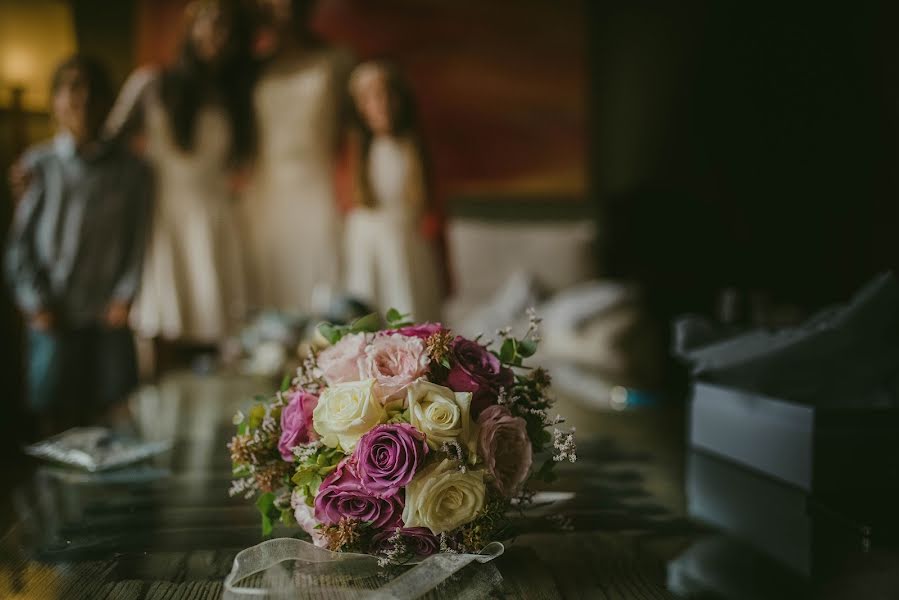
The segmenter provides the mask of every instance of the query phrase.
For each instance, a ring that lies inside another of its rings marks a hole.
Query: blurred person
[[[410,91],[394,66],[382,61],[371,61],[358,66],[351,75],[350,88],[357,115],[357,127],[351,137],[350,154],[352,166],[354,207],[347,218],[344,250],[347,268],[347,287],[350,293],[372,302],[382,311],[392,308],[411,314],[417,320],[440,320],[442,270],[433,241],[425,236],[425,227],[433,213],[433,201],[428,189],[423,148],[416,124],[414,104]]]
[[[245,194],[243,205],[254,296],[252,302],[256,308],[298,312],[324,312],[340,283],[340,222],[335,190],[336,158],[348,102],[345,83],[353,61],[347,52],[331,47],[312,32],[309,22],[315,2],[308,0],[257,0],[257,6],[264,23],[259,33],[260,50],[267,55],[267,61],[254,92],[254,104],[259,125],[259,151],[254,175]]]
[[[238,0],[197,0],[186,7],[187,28],[177,63],[165,69],[141,68],[126,82],[107,123],[107,135],[138,140],[156,173],[158,194],[142,284],[130,319],[141,337],[155,340],[155,372],[187,366],[200,355],[214,353],[216,346],[237,329],[246,313],[246,283],[236,209],[235,184],[253,156],[255,138],[251,93],[255,70],[251,49],[251,25],[247,12]]]
[[[42,419],[42,433],[88,420],[93,413],[122,400],[137,381],[133,338],[127,327],[128,310],[138,288],[152,193],[152,179],[147,166],[119,143],[100,140],[101,126],[113,96],[105,71],[95,60],[77,55],[62,62],[53,75],[51,87],[51,109],[58,131],[54,139],[28,150],[20,162],[29,175],[15,214],[6,254],[6,273],[18,305],[28,322],[28,360],[27,377],[29,409]]]

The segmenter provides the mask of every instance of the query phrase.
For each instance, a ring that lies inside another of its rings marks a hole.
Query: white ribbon
[[[223,600],[241,600],[249,597],[260,598],[296,598],[299,591],[341,600],[412,600],[425,594],[472,562],[487,563],[504,553],[504,545],[493,541],[478,554],[462,554],[440,553],[426,558],[409,570],[376,589],[357,587],[351,584],[372,584],[384,571],[374,556],[354,553],[332,552],[295,538],[277,538],[260,543],[237,554],[231,571],[224,581]],[[478,569],[454,592],[457,598],[467,599],[484,598],[503,580],[494,565],[489,565],[489,569]],[[236,585],[241,581],[264,572],[264,587]],[[284,561],[296,561],[297,569],[292,576],[283,565]],[[350,583],[342,588],[338,582]]]

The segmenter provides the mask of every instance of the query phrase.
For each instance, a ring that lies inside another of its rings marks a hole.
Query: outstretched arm
[[[157,79],[158,73],[155,68],[147,67],[141,67],[132,73],[123,86],[115,103],[110,111],[104,126],[104,136],[108,139],[120,139],[131,134],[140,129],[142,123],[145,98],[150,88]]]

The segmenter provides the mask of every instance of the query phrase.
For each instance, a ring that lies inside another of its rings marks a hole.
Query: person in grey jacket
[[[149,221],[153,182],[148,167],[120,144],[101,141],[100,130],[113,95],[103,67],[93,60],[76,54],[59,65],[53,77],[51,89],[52,113],[59,129],[54,139],[30,149],[21,161],[29,173],[28,184],[16,210],[5,258],[6,274],[17,303],[28,323],[28,393],[30,409],[47,423],[70,424],[87,421],[96,412],[123,398],[137,381],[134,341],[127,327],[129,307],[137,289]]]

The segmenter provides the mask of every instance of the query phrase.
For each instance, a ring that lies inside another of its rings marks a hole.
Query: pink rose
[[[366,357],[360,362],[362,378],[375,379],[375,393],[382,403],[404,398],[406,387],[427,372],[429,360],[424,343],[420,338],[408,337],[397,334],[377,336],[366,349]]]
[[[282,410],[280,420],[282,432],[278,444],[278,449],[284,461],[293,462],[294,458],[292,450],[295,446],[309,442],[319,438],[313,428],[313,411],[318,403],[318,397],[298,389],[293,394],[288,404]]]
[[[526,421],[520,417],[513,416],[507,407],[500,405],[492,405],[482,411],[478,420],[480,426],[479,439],[479,451],[484,460],[487,473],[493,476],[495,486],[502,495],[510,497],[517,491],[527,478],[532,462],[532,446],[526,430]]]
[[[323,374],[324,378],[329,385],[362,380],[359,370],[359,361],[365,357],[365,350],[368,340],[367,336],[362,333],[346,335],[334,345],[322,351],[317,358],[317,363]]]
[[[294,510],[294,515],[298,525],[311,537],[314,544],[319,547],[326,547],[327,543],[322,536],[320,530],[316,527],[319,525],[319,521],[315,519],[313,507],[306,504],[304,496],[295,490],[291,496],[291,505]]]

